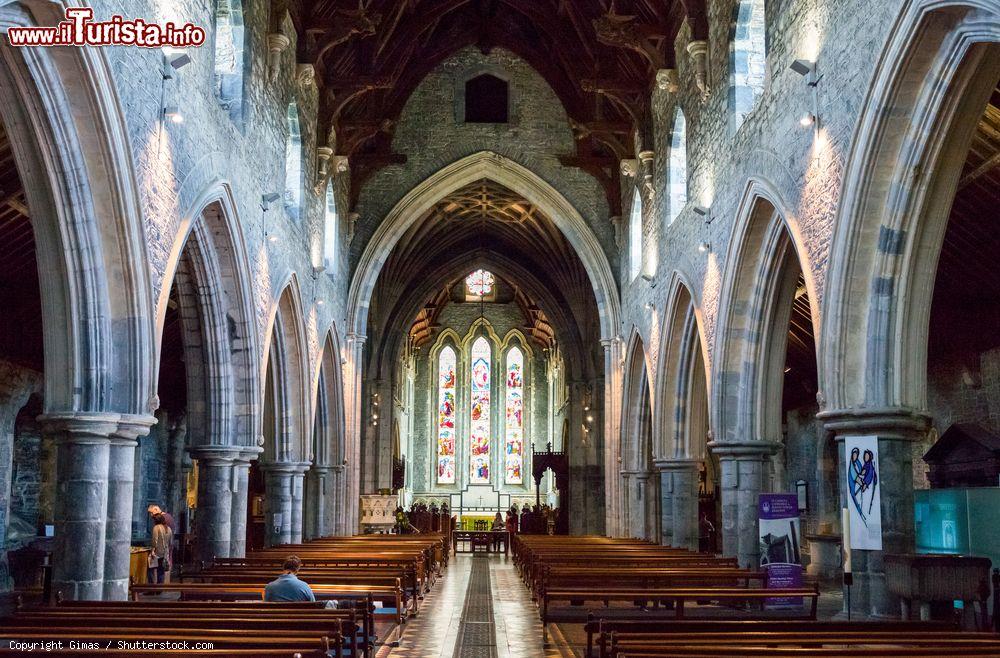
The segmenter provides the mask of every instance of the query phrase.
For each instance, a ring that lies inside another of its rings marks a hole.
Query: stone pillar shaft
[[[660,472],[661,484],[661,518],[664,525],[661,533],[665,544],[697,551],[698,545],[698,461],[693,459],[657,460],[656,465]]]
[[[270,546],[301,542],[302,530],[302,505],[301,486],[303,475],[309,464],[297,462],[276,462],[262,465],[265,472],[266,488],[265,500],[266,544]],[[296,483],[298,483],[298,494],[296,494]]]
[[[246,553],[246,540],[249,497],[249,472],[251,460],[261,452],[260,448],[246,449],[233,463],[233,490],[231,496],[230,543],[229,549],[231,557],[244,557]]]
[[[108,600],[127,600],[128,596],[133,504],[134,500],[135,454],[139,436],[145,436],[156,421],[154,417],[123,417],[116,432],[110,437],[109,450],[107,520],[105,542],[104,577],[103,599]]]
[[[725,556],[737,556],[740,566],[747,568],[757,567],[759,563],[759,545],[757,511],[759,494],[766,490],[765,480],[770,455],[781,448],[780,444],[764,441],[723,442],[714,441],[708,446],[719,457],[721,474],[723,548]]]
[[[196,560],[208,562],[217,557],[229,557],[231,552],[232,522],[232,494],[234,487],[234,464],[240,455],[240,450],[237,446],[203,445],[190,447],[191,458],[198,460],[197,508],[195,514],[195,527],[196,541],[194,553]]]
[[[882,551],[852,550],[853,583],[852,592],[852,614],[879,618],[891,618],[900,616],[900,601],[887,588],[883,557],[886,553],[909,553],[914,551],[914,501],[912,459],[912,444],[925,433],[930,421],[926,415],[906,409],[895,408],[827,411],[818,415],[828,431],[835,435],[839,455],[837,468],[841,508],[846,506],[850,496],[847,483],[844,448],[844,439],[849,436],[878,436],[879,485],[881,489]]]
[[[53,588],[68,600],[102,600],[105,583],[105,557],[108,508],[108,487],[111,435],[118,430],[120,415],[111,413],[71,413],[51,414],[42,418],[47,433],[55,437],[57,448],[57,469],[58,477],[55,516],[55,544],[53,554]]]

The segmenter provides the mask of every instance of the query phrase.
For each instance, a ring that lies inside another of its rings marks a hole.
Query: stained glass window
[[[456,368],[456,353],[449,345],[440,352],[438,364],[438,446],[437,450],[438,464],[438,471],[437,482],[441,484],[455,484],[456,468],[455,437]]]
[[[494,276],[491,272],[480,269],[470,274],[465,281],[466,289],[468,295],[476,297],[483,297],[491,295],[493,293],[495,282]]]
[[[515,347],[508,352],[506,368],[505,427],[505,483],[510,484],[522,484],[523,480],[522,469],[523,455],[524,430],[524,392],[523,354],[519,348]]]
[[[470,483],[481,484],[490,482],[490,453],[491,431],[490,423],[491,381],[491,346],[485,337],[479,337],[473,344],[471,354],[471,398],[470,429]]]

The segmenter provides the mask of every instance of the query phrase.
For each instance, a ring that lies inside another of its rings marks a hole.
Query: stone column
[[[57,489],[55,515],[55,542],[53,554],[53,588],[68,600],[101,600],[104,590],[104,574],[108,503],[108,483],[111,435],[118,431],[121,416],[115,413],[87,412],[52,413],[41,418],[45,432],[54,437],[57,448]]]
[[[232,510],[232,491],[234,487],[234,464],[241,454],[241,449],[236,446],[211,445],[189,447],[192,459],[196,459],[198,463],[197,506],[195,516],[195,533],[196,537],[194,554],[195,560],[208,562],[217,557],[228,557],[230,553]]]
[[[738,557],[739,565],[746,568],[759,566],[759,546],[757,510],[759,494],[766,490],[765,483],[770,455],[781,448],[780,444],[767,441],[720,442],[712,441],[708,447],[719,457],[721,474],[722,517],[723,555]]]
[[[622,457],[620,453],[621,437],[620,427],[623,379],[623,367],[622,340],[620,336],[602,337],[601,343],[605,351],[604,378],[604,429],[603,434],[605,481],[606,490],[605,501],[605,524],[606,535],[614,537],[624,535],[626,519],[620,514],[624,508],[622,498],[621,479],[619,473],[622,466]]]
[[[346,510],[346,467],[342,464],[331,466],[332,473],[330,491],[331,502],[328,507],[332,532],[335,536],[342,536],[350,534],[347,529]]]
[[[246,541],[248,510],[249,501],[248,496],[250,463],[262,452],[262,448],[256,447],[251,448],[243,447],[233,463],[233,489],[231,496],[230,543],[229,549],[231,557],[244,557],[246,553]]]
[[[354,535],[359,529],[360,481],[361,476],[360,465],[360,447],[365,415],[361,405],[363,348],[367,336],[349,332],[347,339],[347,363],[343,365],[343,379],[345,387],[345,423],[346,429],[344,463],[346,467],[344,493],[344,535]]]
[[[912,467],[912,444],[923,437],[929,426],[930,417],[919,412],[901,408],[829,410],[818,414],[827,431],[833,433],[838,446],[839,459],[837,468],[841,508],[846,506],[849,498],[846,475],[846,456],[844,452],[844,439],[849,436],[878,436],[879,484],[881,488],[882,551],[852,550],[853,583],[852,592],[852,610],[854,616],[866,615],[872,618],[894,618],[900,615],[899,599],[890,593],[887,587],[883,558],[884,554],[913,552],[915,543],[913,474]]]
[[[661,484],[661,517],[664,527],[662,534],[665,544],[697,551],[698,544],[698,460],[682,458],[658,460],[654,463],[660,472]]]
[[[658,541],[657,527],[659,522],[658,501],[658,490],[656,474],[648,471],[640,471],[635,473],[637,500],[637,514],[636,525],[640,538],[652,541]]]
[[[334,532],[331,520],[331,515],[332,506],[330,502],[333,496],[332,477],[333,467],[326,465],[313,465],[306,474],[306,507],[308,511],[308,517],[306,521],[306,537],[313,538],[331,536]]]
[[[631,486],[631,472],[627,471],[620,471],[619,475],[620,487],[620,504],[621,508],[618,524],[618,536],[629,537],[634,537],[633,519],[634,515],[633,504],[633,499]]]
[[[291,524],[291,543],[296,544],[301,543],[303,539],[304,521],[304,484],[305,474],[311,465],[309,462],[302,462],[297,464],[292,476],[291,489],[292,493]]]
[[[109,450],[107,516],[105,539],[103,600],[128,600],[130,556],[134,494],[135,456],[138,436],[146,436],[157,420],[154,416],[122,416],[117,429],[109,438]]]
[[[301,484],[303,475],[308,465],[298,462],[275,462],[261,465],[265,473],[266,487],[265,503],[266,541],[268,547],[295,542],[296,528],[295,523],[298,523],[297,529],[298,541],[301,541]],[[296,481],[298,482],[299,492],[296,500]],[[276,523],[276,514],[281,516]],[[296,502],[298,509],[295,513]]]

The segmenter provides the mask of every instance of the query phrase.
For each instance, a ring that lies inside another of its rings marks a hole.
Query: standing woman
[[[156,583],[161,585],[164,581],[164,574],[170,572],[172,566],[171,555],[171,550],[173,533],[166,521],[165,516],[161,513],[153,515],[154,524],[152,534],[152,541],[153,555],[156,560]]]

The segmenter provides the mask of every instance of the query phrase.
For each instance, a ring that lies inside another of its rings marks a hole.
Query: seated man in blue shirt
[[[272,602],[283,602],[316,601],[315,597],[308,584],[298,579],[297,573],[302,564],[299,557],[292,555],[285,559],[283,565],[284,573],[265,587],[265,601]]]

